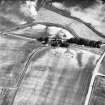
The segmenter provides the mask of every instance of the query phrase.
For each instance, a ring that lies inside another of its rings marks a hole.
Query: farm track
[[[16,88],[17,86],[15,93],[14,94],[14,98],[12,100],[11,105],[13,105],[15,97],[18,91],[22,81],[24,77],[27,70],[28,66],[30,63],[32,58],[36,56],[35,55],[39,53],[41,51],[50,47],[44,47],[42,46],[38,48],[33,50],[29,55],[24,66],[23,72],[21,74],[20,78],[17,83],[17,84]]]

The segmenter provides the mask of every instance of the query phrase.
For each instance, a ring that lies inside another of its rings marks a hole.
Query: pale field
[[[0,105],[11,105],[12,101],[14,105],[79,105],[84,104],[85,100],[87,94],[94,69],[98,60],[102,53],[101,49],[97,49],[85,47],[81,48],[79,45],[71,47],[69,52],[65,49],[60,48],[47,50],[47,49],[41,51],[33,56],[29,63],[27,59],[34,49],[39,48],[39,43],[11,36],[0,36]],[[89,39],[94,40],[101,40],[105,43],[105,39],[98,36],[88,28],[82,24],[78,22],[60,15],[44,8],[41,8],[37,15],[34,19],[27,14],[22,13],[28,11],[23,11],[19,3],[15,2],[17,3],[11,4],[0,5],[0,31],[2,31],[20,26],[24,23],[31,22],[35,19],[36,22],[47,22],[59,24],[63,26],[67,26],[69,28],[74,30],[78,36]],[[14,34],[19,34],[31,38],[35,38],[46,35],[46,25],[42,25],[38,24],[38,25],[27,26],[21,29],[10,31]],[[54,26],[50,26],[47,31],[47,35],[54,35],[62,31],[66,34],[68,39],[74,36],[66,30],[65,30],[60,27],[58,28]],[[98,95],[93,93],[92,101],[89,105],[101,105],[100,96],[96,96],[99,98],[94,99],[95,95]],[[100,67],[99,72],[105,75],[104,66],[104,60],[103,60]],[[19,81],[22,75],[20,75],[25,69],[26,71],[23,76],[23,80]],[[97,99],[98,104],[94,104],[93,101]],[[7,90],[6,94],[2,89]],[[103,91],[104,88],[100,89],[100,86],[99,89]],[[26,64],[27,62],[27,68],[25,68]],[[104,82],[101,83],[104,84]],[[104,105],[104,103],[101,104]]]
[[[101,63],[101,65],[99,69],[99,73],[103,74],[104,76],[105,74],[105,57],[104,57]]]
[[[29,10],[28,11],[27,9],[29,9],[24,6],[26,5],[20,1],[16,1],[16,0],[13,1],[9,0],[11,1],[8,0],[8,1],[0,3],[0,31],[4,31],[15,27],[20,25],[34,21],[34,20],[30,14],[27,14],[29,13],[31,12]],[[27,12],[27,13],[25,11],[24,10],[25,8],[27,10]]]
[[[62,26],[58,26],[58,28],[56,25],[52,24],[51,23],[49,27],[46,22],[44,24],[42,21],[42,23],[28,26],[21,29],[15,30],[15,29],[11,31],[10,32],[10,33],[15,34],[20,34],[18,35],[27,37],[31,38],[35,38],[34,39],[39,37],[43,37],[47,36],[45,37],[49,36],[52,37],[57,35],[59,33],[63,33],[59,36],[63,37],[64,36],[61,36],[65,34],[67,39],[75,36],[69,32],[68,29],[64,28],[66,29],[62,28]]]
[[[87,50],[87,51],[80,48],[72,47],[70,48],[70,52],[66,52],[67,49],[58,48],[56,49],[51,49],[47,51],[43,55],[43,51],[39,52],[39,58],[36,54],[35,57],[34,55],[27,69],[25,76],[21,82],[20,86],[15,97],[13,105],[21,105],[19,104],[26,105],[71,105],[82,105],[80,104],[84,103],[85,99],[89,86],[92,75],[92,73],[100,56],[99,52],[95,54]],[[36,55],[37,56],[37,60],[36,57]]]
[[[38,10],[38,16],[36,18],[36,22],[50,22],[60,24],[68,27],[69,28],[73,29],[79,37],[81,37],[92,40],[103,40],[101,41],[105,42],[105,39],[103,38],[102,38],[95,33],[87,27],[81,23],[70,18],[65,17],[58,14],[54,12],[44,8],[41,8],[39,12]]]
[[[4,36],[0,36],[0,87],[14,87],[16,84],[20,74],[22,71],[23,66],[24,68],[24,64],[27,59],[28,55],[33,51],[31,50],[38,48],[39,46],[37,42],[30,41],[26,40],[24,40],[17,38],[10,36],[12,37]]]

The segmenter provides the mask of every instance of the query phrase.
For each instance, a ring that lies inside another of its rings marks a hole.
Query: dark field
[[[105,78],[101,76],[96,76],[96,81],[95,79],[93,89],[90,100],[89,105],[105,105]]]
[[[105,42],[105,38],[103,38],[98,35],[82,23],[72,19],[73,18],[68,18],[46,8],[41,8],[38,12],[37,17],[34,13],[32,9],[33,8],[29,9],[26,5],[25,0],[5,0],[0,3],[0,32],[6,32],[12,35],[1,34],[0,37],[0,105],[84,105],[93,73],[99,59],[105,48],[104,47],[100,49],[96,48],[91,48],[84,46],[75,45],[70,45],[68,49],[64,48],[52,48],[47,46],[42,46],[40,42],[36,41],[35,37],[36,38],[49,35],[51,37],[55,35],[60,31],[63,31],[68,38],[74,37],[76,35],[83,38],[94,40],[100,40]],[[96,77],[90,99],[88,105],[105,105],[105,81],[104,77],[96,76]],[[82,3],[88,2],[85,0],[81,2],[75,0],[71,0],[72,3],[67,5],[64,1],[64,5],[69,6],[73,6],[78,4],[75,3],[80,3],[79,6],[83,9],[95,4],[95,0],[89,0],[88,4],[82,7]],[[100,66],[99,71],[100,74],[105,75],[105,59],[103,59]],[[42,22],[42,25],[40,24],[35,25],[36,22]],[[49,27],[46,26],[50,23]],[[60,27],[56,27],[57,24]],[[68,2],[70,0],[65,0]],[[62,29],[65,27],[67,29]]]
[[[18,78],[19,80],[20,73],[21,73],[24,66],[25,61],[27,60],[28,56],[32,51],[33,49],[37,49],[39,46],[39,44],[37,42],[25,40],[19,39],[17,39],[13,37],[2,37],[1,35],[0,40],[0,86],[5,87],[14,87],[16,85]]]

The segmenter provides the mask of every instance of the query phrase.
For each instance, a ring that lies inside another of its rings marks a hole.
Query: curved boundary
[[[46,49],[50,47],[46,47],[42,46],[38,48],[33,50],[29,55],[26,61],[25,65],[23,69],[23,72],[22,72],[20,77],[17,83],[16,87],[17,87],[15,92],[14,95],[13,99],[12,100],[11,105],[13,105],[15,98],[21,84],[23,79],[24,79],[25,74],[27,70],[32,58],[41,51],[44,51],[42,50]]]
[[[42,47],[44,46],[37,48],[39,49],[34,49],[29,55],[25,64],[24,69],[23,67],[23,72],[21,73],[21,77],[20,77],[16,86],[17,87],[16,90],[14,94],[14,96],[12,100],[11,105],[13,105],[16,95],[22,82],[22,80],[23,80],[28,67],[33,57],[41,51],[43,51],[43,50],[51,47]],[[104,56],[105,56],[105,51],[100,57],[98,61],[97,62],[96,66],[93,73],[94,73],[92,77],[88,92],[87,96],[86,97],[85,105],[89,105],[88,104],[90,97],[92,89],[92,87],[97,71],[98,73],[99,66],[101,62],[102,61]]]
[[[82,23],[94,32],[100,37],[105,38],[105,34],[102,33],[98,31],[93,27],[95,26],[93,26],[89,23],[84,22],[84,21],[79,18],[73,16],[72,17],[70,13],[64,10],[61,10],[57,8],[47,4],[48,5],[44,4],[46,5],[41,6],[47,9],[57,13],[68,18],[70,18],[81,23]],[[21,29],[18,27],[22,27],[21,28],[29,25],[36,24],[34,23],[25,23],[25,24],[18,26],[14,28],[10,29],[6,31],[7,30],[0,32],[0,33],[7,32],[9,32],[16,29]],[[35,22],[34,20],[33,22]],[[67,28],[67,27],[66,26],[66,28]],[[73,32],[73,29],[72,30]]]
[[[70,18],[84,24],[86,26],[94,32],[99,36],[103,38],[105,38],[105,35],[98,31],[89,23],[84,22],[84,21],[79,18],[73,16],[72,17],[70,13],[64,10],[56,9],[58,8],[52,6],[46,5],[44,5],[44,9],[45,8],[49,10],[53,11],[59,14],[68,18]]]

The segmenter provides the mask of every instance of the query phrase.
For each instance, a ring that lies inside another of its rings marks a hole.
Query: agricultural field
[[[22,82],[21,80],[21,84],[18,90],[14,100],[14,104],[12,105],[20,105],[21,102],[23,105],[31,103],[31,105],[71,105],[75,104],[76,105],[80,104],[80,105],[85,102],[86,95],[88,90],[90,81],[92,76],[92,73],[96,65],[97,61],[99,58],[101,53],[97,52],[97,54],[95,54],[89,51],[85,51],[84,49],[75,47],[76,46],[71,46],[69,50],[71,52],[66,52],[66,49],[59,49],[61,48],[55,49],[51,49],[49,50],[44,54],[40,57],[39,56],[44,52],[38,52],[40,53],[36,56],[38,57],[37,61],[35,56],[34,55],[28,67],[24,78]]]
[[[96,76],[96,79],[95,80],[93,89],[90,100],[89,101],[89,105],[104,105],[105,103],[104,99],[105,97],[105,78],[102,76]]]
[[[28,56],[30,53],[31,52],[39,47],[40,44],[37,43],[33,41],[27,40],[25,40],[17,38],[10,36],[0,36],[0,86],[9,87],[13,87],[15,86],[17,82],[16,81],[18,80],[19,76],[22,71],[21,71],[24,66],[26,59],[27,61]]]
[[[11,2],[7,2],[6,5],[3,1],[0,5],[0,105],[105,105],[105,92],[104,94],[105,86],[105,45],[104,47],[105,41],[105,36],[101,35],[96,31],[89,25],[83,23],[74,18],[66,16],[66,13],[62,15],[62,11],[57,10],[57,8],[50,7],[44,6],[37,12],[32,10],[34,5],[32,1],[31,5],[27,4],[27,5],[21,2]],[[68,48],[57,46],[52,48],[51,43],[44,44],[36,39],[43,37],[48,37],[49,40],[58,35],[62,38],[66,38],[64,40],[76,37],[79,38],[84,38],[89,40],[102,41],[103,45],[101,48],[96,48],[83,45],[75,44],[70,44]]]

